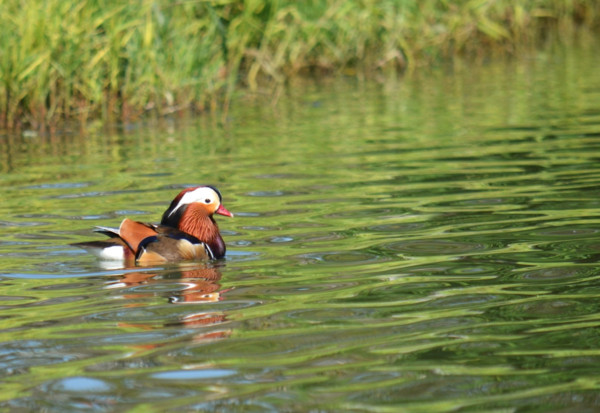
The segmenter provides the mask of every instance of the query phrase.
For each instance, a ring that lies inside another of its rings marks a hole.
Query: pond
[[[600,408],[600,164],[600,53],[584,47],[538,53],[526,58],[470,66],[465,63],[372,83],[348,79],[295,82],[276,99],[238,100],[226,116],[164,121],[55,136],[0,136],[1,186],[0,230],[0,409],[18,411],[391,411],[595,411]],[[225,260],[131,268],[98,260],[70,243],[103,238],[93,226],[117,226],[124,216],[146,222],[156,221],[182,187],[214,183],[235,218],[216,217],[229,250]]]

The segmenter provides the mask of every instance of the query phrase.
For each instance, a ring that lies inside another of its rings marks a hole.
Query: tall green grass
[[[91,0],[76,2],[61,0],[3,0],[0,4],[0,127],[12,128],[28,125],[37,129],[67,119],[112,118],[128,120],[147,112],[162,114],[188,108],[203,110],[225,104],[238,86],[253,88],[269,82],[281,83],[298,73],[331,72],[350,69],[366,73],[382,70],[398,71],[434,62],[460,54],[486,54],[492,50],[511,53],[524,45],[534,45],[549,33],[571,33],[581,27],[594,29],[600,20],[600,2],[593,0],[369,0],[178,0],[138,0],[132,3],[113,0]]]

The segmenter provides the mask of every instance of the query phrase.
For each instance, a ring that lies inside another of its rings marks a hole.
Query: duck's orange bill
[[[217,214],[230,217],[231,217],[235,216],[222,205],[220,205],[218,209],[214,212]]]

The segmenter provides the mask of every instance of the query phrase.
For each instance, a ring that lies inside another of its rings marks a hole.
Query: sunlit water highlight
[[[600,352],[599,199],[600,177],[600,57],[591,50],[542,54],[526,61],[433,72],[379,85],[341,81],[301,87],[281,98],[277,105],[238,105],[223,124],[206,120],[136,128],[112,134],[50,138],[0,137],[3,199],[0,208],[0,408],[18,410],[183,411],[493,411],[535,410],[593,411],[600,408]],[[123,269],[113,263],[101,263],[68,244],[100,236],[91,232],[93,225],[116,226],[125,216],[155,222],[176,193],[186,184],[217,184],[234,219],[218,218],[229,252],[224,261]]]

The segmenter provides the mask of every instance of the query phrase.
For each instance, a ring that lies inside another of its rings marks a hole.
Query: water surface
[[[589,48],[540,53],[521,60],[435,70],[381,83],[341,80],[293,84],[276,103],[242,101],[224,118],[203,118],[132,125],[109,132],[36,137],[0,136],[1,185],[0,228],[0,409],[41,411],[396,411],[593,411],[599,409],[600,315],[599,235],[600,145],[600,55]],[[90,230],[96,225],[116,226],[125,217],[154,222],[183,187],[203,183],[218,185],[235,219],[217,217],[229,251],[225,261],[130,268],[99,261],[68,244],[101,237]]]

